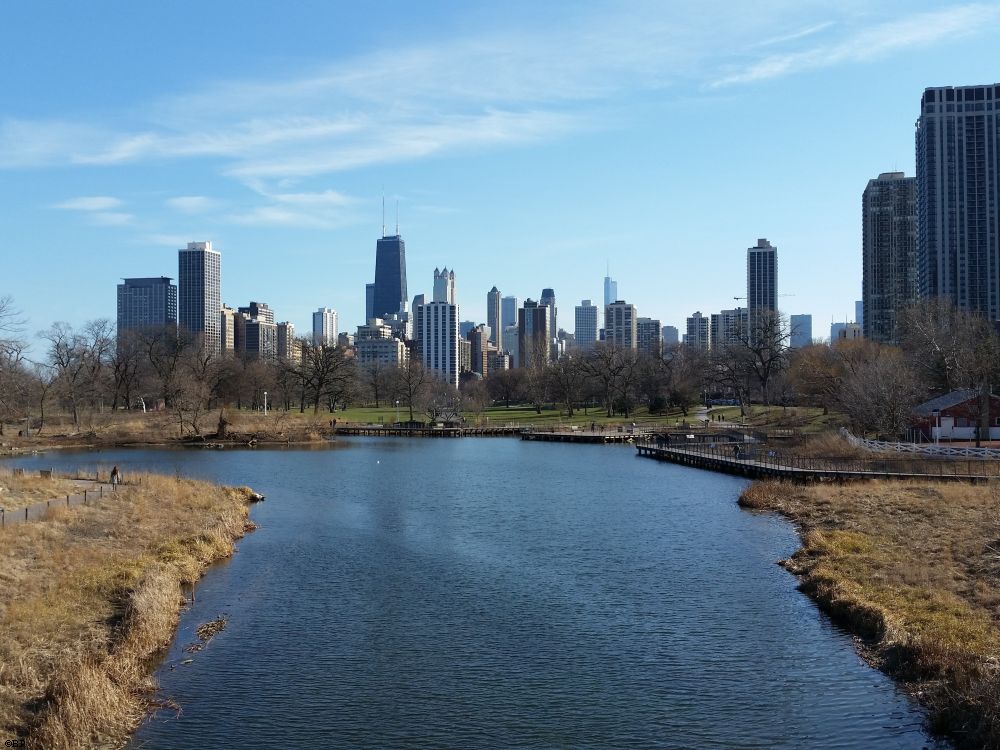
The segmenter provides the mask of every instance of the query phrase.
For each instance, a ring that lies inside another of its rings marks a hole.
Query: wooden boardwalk
[[[579,430],[526,430],[520,433],[521,439],[531,441],[585,443],[593,444],[630,443],[644,436],[640,433],[609,431],[604,432]]]
[[[738,475],[756,479],[785,479],[799,482],[892,479],[900,480],[927,479],[976,483],[1000,480],[1000,462],[954,461],[921,464],[922,471],[912,471],[913,464],[874,459],[856,460],[836,460],[781,456],[761,447],[741,446],[738,454],[734,446],[717,447],[673,446],[644,442],[637,446],[638,455],[702,469]],[[893,463],[906,468],[897,469]]]

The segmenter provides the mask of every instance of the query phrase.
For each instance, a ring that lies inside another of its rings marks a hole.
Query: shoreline
[[[953,539],[951,535],[962,527],[954,518],[943,524],[939,538],[927,542],[943,548],[941,558],[923,559],[924,548],[881,519],[881,514],[896,515],[899,526],[935,527],[935,511],[949,512],[955,508],[927,508],[928,499],[963,503],[976,510],[989,504],[968,500],[959,485],[919,481],[889,486],[841,485],[804,486],[762,479],[749,485],[738,498],[740,507],[753,512],[777,513],[794,525],[801,545],[790,557],[777,563],[797,579],[799,588],[826,616],[855,636],[857,652],[870,665],[886,674],[924,709],[928,729],[961,750],[1000,746],[1000,675],[997,670],[1000,640],[993,603],[1000,600],[1000,590],[971,574],[958,586],[964,564],[976,571],[974,548],[983,546],[969,538]],[[951,560],[949,546],[964,546],[969,559]],[[916,519],[930,513],[931,522]]]
[[[257,526],[249,519],[249,506],[262,498],[248,488],[234,488],[149,474],[148,480],[112,503],[64,509],[48,514],[45,520],[2,535],[9,563],[32,554],[31,560],[13,568],[14,583],[0,599],[0,624],[9,635],[0,645],[0,657],[12,667],[0,674],[0,729],[28,745],[65,750],[98,746],[123,747],[154,706],[154,672],[175,635],[185,601],[183,588],[195,585],[211,566],[233,556],[236,542]]]

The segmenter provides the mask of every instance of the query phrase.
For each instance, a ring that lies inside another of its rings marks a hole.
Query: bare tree
[[[511,401],[517,401],[522,397],[524,374],[523,370],[516,368],[515,369],[501,370],[489,374],[486,383],[494,399],[504,402],[505,408],[509,408]]]
[[[411,356],[405,366],[397,369],[394,374],[393,387],[394,392],[407,408],[409,412],[409,421],[414,422],[414,409],[418,408],[429,386],[430,376],[417,357]]]
[[[613,344],[601,343],[594,347],[582,361],[583,370],[589,379],[599,385],[605,405],[607,416],[612,416],[614,412],[614,399],[617,380],[621,374],[624,364],[620,347]]]
[[[581,358],[567,356],[562,358],[552,365],[549,371],[549,378],[551,390],[557,401],[563,405],[569,418],[573,417],[575,408],[582,398],[586,384],[586,376]]]

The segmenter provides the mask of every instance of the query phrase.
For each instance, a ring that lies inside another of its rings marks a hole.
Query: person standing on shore
[[[117,486],[121,480],[121,476],[118,467],[114,466],[111,472],[110,477],[110,481],[113,487]]]

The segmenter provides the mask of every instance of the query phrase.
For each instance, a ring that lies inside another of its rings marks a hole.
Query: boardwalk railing
[[[819,479],[892,478],[927,478],[951,480],[982,481],[1000,478],[1000,461],[980,458],[930,460],[925,457],[830,458],[803,456],[776,450],[772,447],[757,444],[707,445],[669,443],[661,440],[643,440],[636,446],[640,455],[702,468],[758,478],[768,477],[798,479],[806,481]]]
[[[852,445],[870,451],[883,453],[890,452],[954,458],[969,458],[1000,459],[1000,449],[964,446],[958,447],[936,444],[922,444],[872,440],[856,436],[842,428],[839,433]]]

